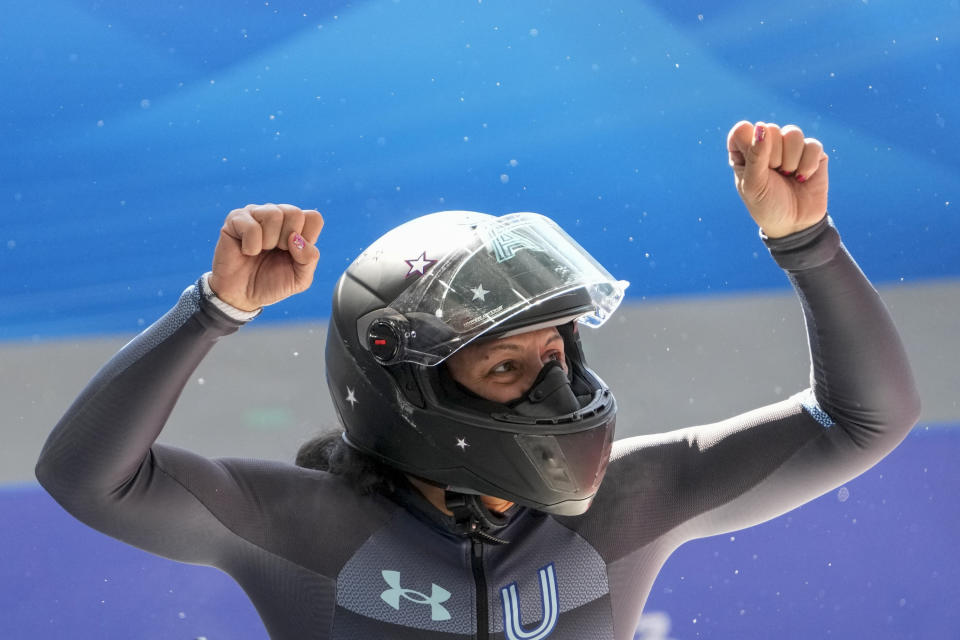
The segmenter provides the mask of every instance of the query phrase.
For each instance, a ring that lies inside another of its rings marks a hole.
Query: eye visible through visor
[[[403,343],[396,360],[424,365],[436,365],[463,346],[520,313],[536,307],[565,294],[582,289],[592,302],[578,321],[592,327],[601,326],[622,302],[628,282],[616,279],[574,240],[549,218],[535,213],[515,213],[478,224],[466,238],[388,306],[406,319]]]

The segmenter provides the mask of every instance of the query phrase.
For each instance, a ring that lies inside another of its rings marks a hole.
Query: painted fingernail
[[[300,234],[295,234],[293,241],[294,245],[300,250],[303,250],[305,246],[305,241]]]
[[[796,180],[801,183],[803,183],[808,179],[802,175],[798,174],[796,176]]]
[[[786,176],[790,176],[791,174],[792,173],[782,169],[778,169],[778,171],[781,175]]]
[[[764,138],[765,134],[765,128],[761,125],[756,125],[755,130],[755,142],[762,142]]]

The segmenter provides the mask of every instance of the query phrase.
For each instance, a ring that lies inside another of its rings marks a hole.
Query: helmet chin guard
[[[551,220],[536,214],[512,214],[498,218],[471,212],[445,212],[421,217],[394,229],[378,240],[348,268],[336,286],[326,351],[328,385],[350,445],[398,469],[461,493],[497,496],[550,514],[575,515],[585,512],[598,489],[608,463],[615,425],[616,403],[607,385],[586,365],[577,328],[580,323],[599,327],[618,306],[628,283],[616,280]],[[498,403],[478,397],[454,382],[443,361],[480,336],[509,335],[553,324],[563,336],[568,372],[557,361],[546,364],[528,391],[511,403]]]

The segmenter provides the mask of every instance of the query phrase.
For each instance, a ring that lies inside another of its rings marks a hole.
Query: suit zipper
[[[487,585],[483,565],[483,542],[475,538],[471,538],[471,561],[476,590],[477,616],[477,640],[489,640],[489,625],[488,602]]]

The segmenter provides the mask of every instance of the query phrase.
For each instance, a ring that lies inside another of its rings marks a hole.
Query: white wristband
[[[204,297],[226,315],[234,320],[244,322],[251,320],[261,313],[262,308],[252,311],[245,311],[237,308],[221,300],[211,288],[208,281],[212,273],[207,271],[201,277],[203,292]]]

